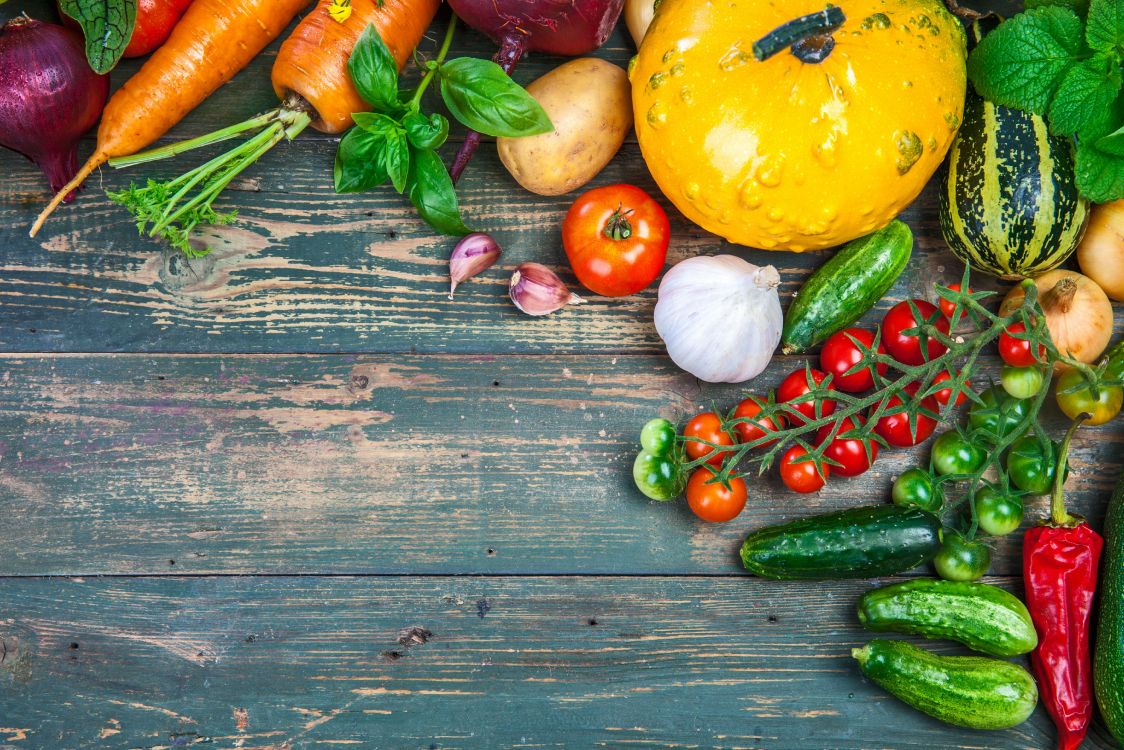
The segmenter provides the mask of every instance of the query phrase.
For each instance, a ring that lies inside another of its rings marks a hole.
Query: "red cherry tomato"
[[[718,445],[727,446],[732,446],[734,441],[730,434],[721,429],[721,419],[713,412],[703,412],[689,420],[683,431],[683,437],[694,438]],[[721,464],[726,451],[714,449],[709,445],[689,439],[684,445],[687,456],[693,461],[710,455],[706,463],[717,466]]]
[[[868,349],[873,348],[876,332],[871,330],[859,328],[846,328],[831,335],[826,341],[821,352],[820,359],[821,369],[833,375],[833,385],[840,390],[852,393],[859,393],[871,389],[874,385],[873,371],[868,367],[849,375],[844,374],[861,361],[864,354],[855,342],[857,341]],[[880,374],[885,375],[888,369],[887,365],[881,364],[876,368]],[[884,355],[886,350],[880,342],[876,352]]]
[[[782,480],[789,489],[801,493],[809,493],[819,491],[826,483],[826,479],[831,475],[831,467],[826,464],[823,465],[823,477],[818,471],[813,461],[796,462],[801,457],[807,455],[807,450],[801,446],[797,445],[789,449],[783,456],[780,463],[780,472]]]
[[[937,403],[942,406],[947,406],[952,396],[952,387],[946,387],[934,392],[932,396]],[[935,376],[932,383],[936,385],[943,382],[952,380],[953,376],[949,371],[942,371]],[[962,389],[958,394],[955,406],[959,406],[967,401],[967,396]]]
[[[841,437],[857,427],[855,419],[847,418],[840,425],[835,437],[824,452],[825,457],[840,463],[831,467],[832,472],[841,476],[852,477],[865,473],[871,466],[878,454],[878,445],[876,441]],[[831,435],[834,425],[826,425],[817,432],[817,444],[821,444]],[[865,425],[865,420],[857,416],[857,425]],[[867,446],[869,446],[870,453],[868,459]]]
[[[932,435],[936,426],[936,420],[924,414],[918,414],[913,425],[908,415],[903,412],[891,415],[885,415],[880,418],[875,427],[875,431],[893,447],[910,447],[921,443]],[[899,394],[894,394],[886,402],[886,412],[904,403]],[[923,406],[936,413],[939,406],[931,396],[923,401]],[[904,387],[907,397],[914,398],[918,391],[918,384],[912,383]]]
[[[825,399],[818,404],[811,400],[801,400],[811,389],[808,382],[808,371],[814,383],[819,386],[828,375],[824,372],[814,369],[807,371],[801,369],[793,372],[784,379],[777,389],[777,401],[784,403],[791,403],[800,415],[788,413],[786,419],[794,425],[804,424],[808,420],[812,420],[832,414],[835,410],[836,402],[830,399]],[[817,405],[820,412],[817,416]]]
[[[136,20],[131,38],[122,55],[127,58],[137,57],[149,54],[164,43],[170,35],[174,27],[190,4],[192,0],[138,0],[136,10]],[[78,28],[78,23],[60,11],[60,17],[67,26]]]
[[[670,233],[669,220],[660,205],[641,189],[624,183],[589,190],[579,197],[569,209],[562,225],[563,245],[570,263],[579,281],[593,292],[605,296],[625,296],[642,290],[654,281],[664,266]]]
[[[759,421],[738,423],[734,425],[734,429],[740,443],[748,443],[763,438],[769,433],[777,431],[779,422],[783,429],[784,419],[779,416],[777,421],[768,417]],[[734,414],[734,419],[740,418],[755,419],[761,411],[760,405],[752,398],[746,398],[737,405]],[[775,438],[762,443],[759,447],[765,447],[775,442]]]
[[[701,520],[719,523],[728,521],[738,516],[746,504],[747,490],[744,480],[739,477],[731,478],[728,488],[720,482],[712,481],[714,473],[704,466],[693,472],[686,487],[686,494],[689,507]]]
[[[1004,362],[1013,367],[1029,367],[1040,364],[1045,355],[1045,348],[1039,345],[1037,359],[1031,352],[1031,342],[1025,339],[1017,338],[1011,334],[1025,334],[1026,330],[1025,325],[1021,322],[1016,322],[1007,327],[1005,331],[1000,335],[998,342],[999,353]]]
[[[921,322],[928,322],[947,335],[949,331],[949,320],[941,315],[936,306],[924,300],[912,300],[923,319],[919,321],[916,319],[908,301],[900,302],[888,311],[882,323],[882,339],[887,351],[898,361],[908,365],[920,365],[943,354],[948,348],[931,337],[927,340],[926,355],[922,353],[919,335],[903,334],[904,331],[917,327]]]
[[[947,318],[951,318],[954,313],[956,307],[955,303],[942,297],[939,302],[939,306],[942,314]],[[960,292],[962,287],[960,283],[957,283],[948,285],[948,289],[953,291]],[[971,288],[967,288],[966,293],[970,294],[972,292]]]

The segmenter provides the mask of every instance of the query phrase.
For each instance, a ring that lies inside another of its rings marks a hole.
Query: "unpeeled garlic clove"
[[[493,265],[501,255],[501,249],[492,237],[483,233],[472,233],[463,237],[454,248],[450,256],[449,263],[451,281],[449,298],[452,299],[455,289],[459,283],[480,273]]]
[[[584,304],[585,300],[569,291],[565,284],[552,270],[540,264],[528,262],[520,265],[516,268],[509,282],[509,294],[516,307],[526,314],[533,316],[547,315],[569,304]]]

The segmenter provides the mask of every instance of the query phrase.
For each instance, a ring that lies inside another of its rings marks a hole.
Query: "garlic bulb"
[[[654,314],[655,326],[675,364],[700,379],[709,382],[743,382],[756,376],[766,367],[779,343],[783,324],[783,316],[777,290],[780,280],[778,271],[772,266],[758,267],[732,255],[694,257],[680,262],[666,273],[660,285]]]

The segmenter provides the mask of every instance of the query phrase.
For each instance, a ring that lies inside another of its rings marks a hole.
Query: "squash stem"
[[[829,55],[834,45],[830,35],[846,21],[846,17],[840,7],[832,5],[820,11],[802,16],[787,22],[752,44],[752,50],[755,58],[759,61],[764,61],[784,50],[790,48],[804,62],[816,63],[821,62]],[[798,54],[797,45],[802,46]]]

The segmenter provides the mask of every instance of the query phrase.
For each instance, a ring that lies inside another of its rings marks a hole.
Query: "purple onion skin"
[[[78,171],[77,145],[82,135],[97,122],[108,98],[109,76],[95,74],[87,64],[82,37],[76,32],[60,26],[20,17],[9,21],[0,28],[0,145],[22,154],[40,167],[46,176],[53,192],[61,190]],[[73,191],[64,199],[69,203],[76,196]]]

